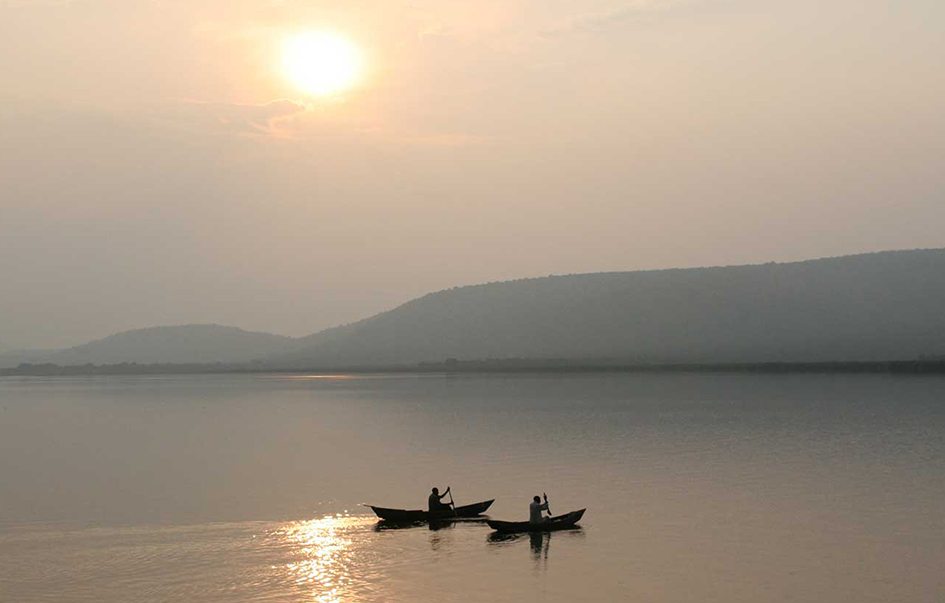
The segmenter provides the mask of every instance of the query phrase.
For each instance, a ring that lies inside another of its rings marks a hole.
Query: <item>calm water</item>
[[[945,593],[945,378],[866,376],[591,375],[583,376],[414,376],[334,378],[259,376],[0,379],[0,602],[250,601],[610,601],[661,602],[858,601],[943,601]],[[546,491],[556,514],[587,506],[583,529],[534,538],[495,539],[486,525],[468,522],[441,529],[380,530],[364,503],[421,508],[432,485],[452,486],[458,505],[496,497],[490,516],[524,520],[531,495]]]

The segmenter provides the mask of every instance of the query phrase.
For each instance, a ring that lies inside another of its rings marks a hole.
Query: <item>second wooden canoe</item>
[[[369,505],[378,517],[384,520],[394,522],[414,522],[431,521],[430,512],[423,510],[407,510],[386,508]],[[440,513],[435,513],[431,519],[435,520],[448,519],[454,517],[466,518],[479,516],[487,510],[495,499],[472,504],[455,507],[455,514],[453,509],[448,509]]]
[[[488,520],[487,522],[491,528],[499,532],[506,533],[531,532],[543,532],[560,530],[574,528],[583,516],[586,509],[577,510],[569,513],[549,518],[544,521],[539,523],[523,522],[512,522],[492,520]]]

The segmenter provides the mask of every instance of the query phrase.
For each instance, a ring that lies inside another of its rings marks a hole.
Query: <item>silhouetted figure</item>
[[[549,511],[548,502],[542,503],[540,497],[536,495],[530,505],[530,523],[542,523],[547,519],[542,515],[542,511]]]
[[[449,486],[443,494],[439,494],[438,488],[433,487],[432,492],[428,499],[428,510],[431,514],[436,513],[443,513],[451,507],[440,502],[440,500],[449,494],[450,490]]]

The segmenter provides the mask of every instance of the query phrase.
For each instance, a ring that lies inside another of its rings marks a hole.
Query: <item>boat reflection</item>
[[[585,535],[583,528],[577,526],[572,529],[549,532],[510,533],[492,532],[487,539],[489,545],[500,547],[518,542],[528,541],[533,560],[546,567],[552,536],[559,538],[584,537]]]
[[[444,529],[451,529],[458,524],[484,524],[488,518],[484,516],[483,517],[450,519],[442,521],[399,522],[387,520],[381,520],[376,523],[373,528],[375,532],[391,530],[401,530],[419,528],[426,528],[431,531],[436,531]]]
[[[428,522],[424,521],[418,522],[396,522],[381,520],[374,525],[374,531],[379,532],[391,530],[402,530],[418,528],[425,528],[431,531],[438,531],[447,528],[453,528],[456,522],[449,521],[447,522]]]
[[[539,540],[543,538],[548,539],[554,534],[563,537],[582,537],[586,534],[581,526],[575,526],[573,528],[551,532],[528,532],[506,533],[495,531],[491,532],[487,539],[490,545],[504,545],[528,539],[530,542],[534,543],[536,536]]]

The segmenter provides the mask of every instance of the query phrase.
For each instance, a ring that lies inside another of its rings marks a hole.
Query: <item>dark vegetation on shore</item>
[[[211,363],[207,364],[148,364],[126,363],[103,365],[83,365],[63,366],[52,364],[23,364],[16,368],[0,369],[0,376],[61,376],[116,375],[259,374],[349,373],[354,374],[386,373],[391,374],[520,373],[794,373],[913,374],[945,374],[945,359],[924,359],[907,361],[845,362],[840,361],[818,362],[702,363],[655,364],[625,363],[604,360],[593,362],[562,359],[516,359],[462,361],[451,359],[441,362],[429,362],[408,366],[380,366],[374,367],[354,366],[323,369],[270,369],[258,363],[244,364]]]

